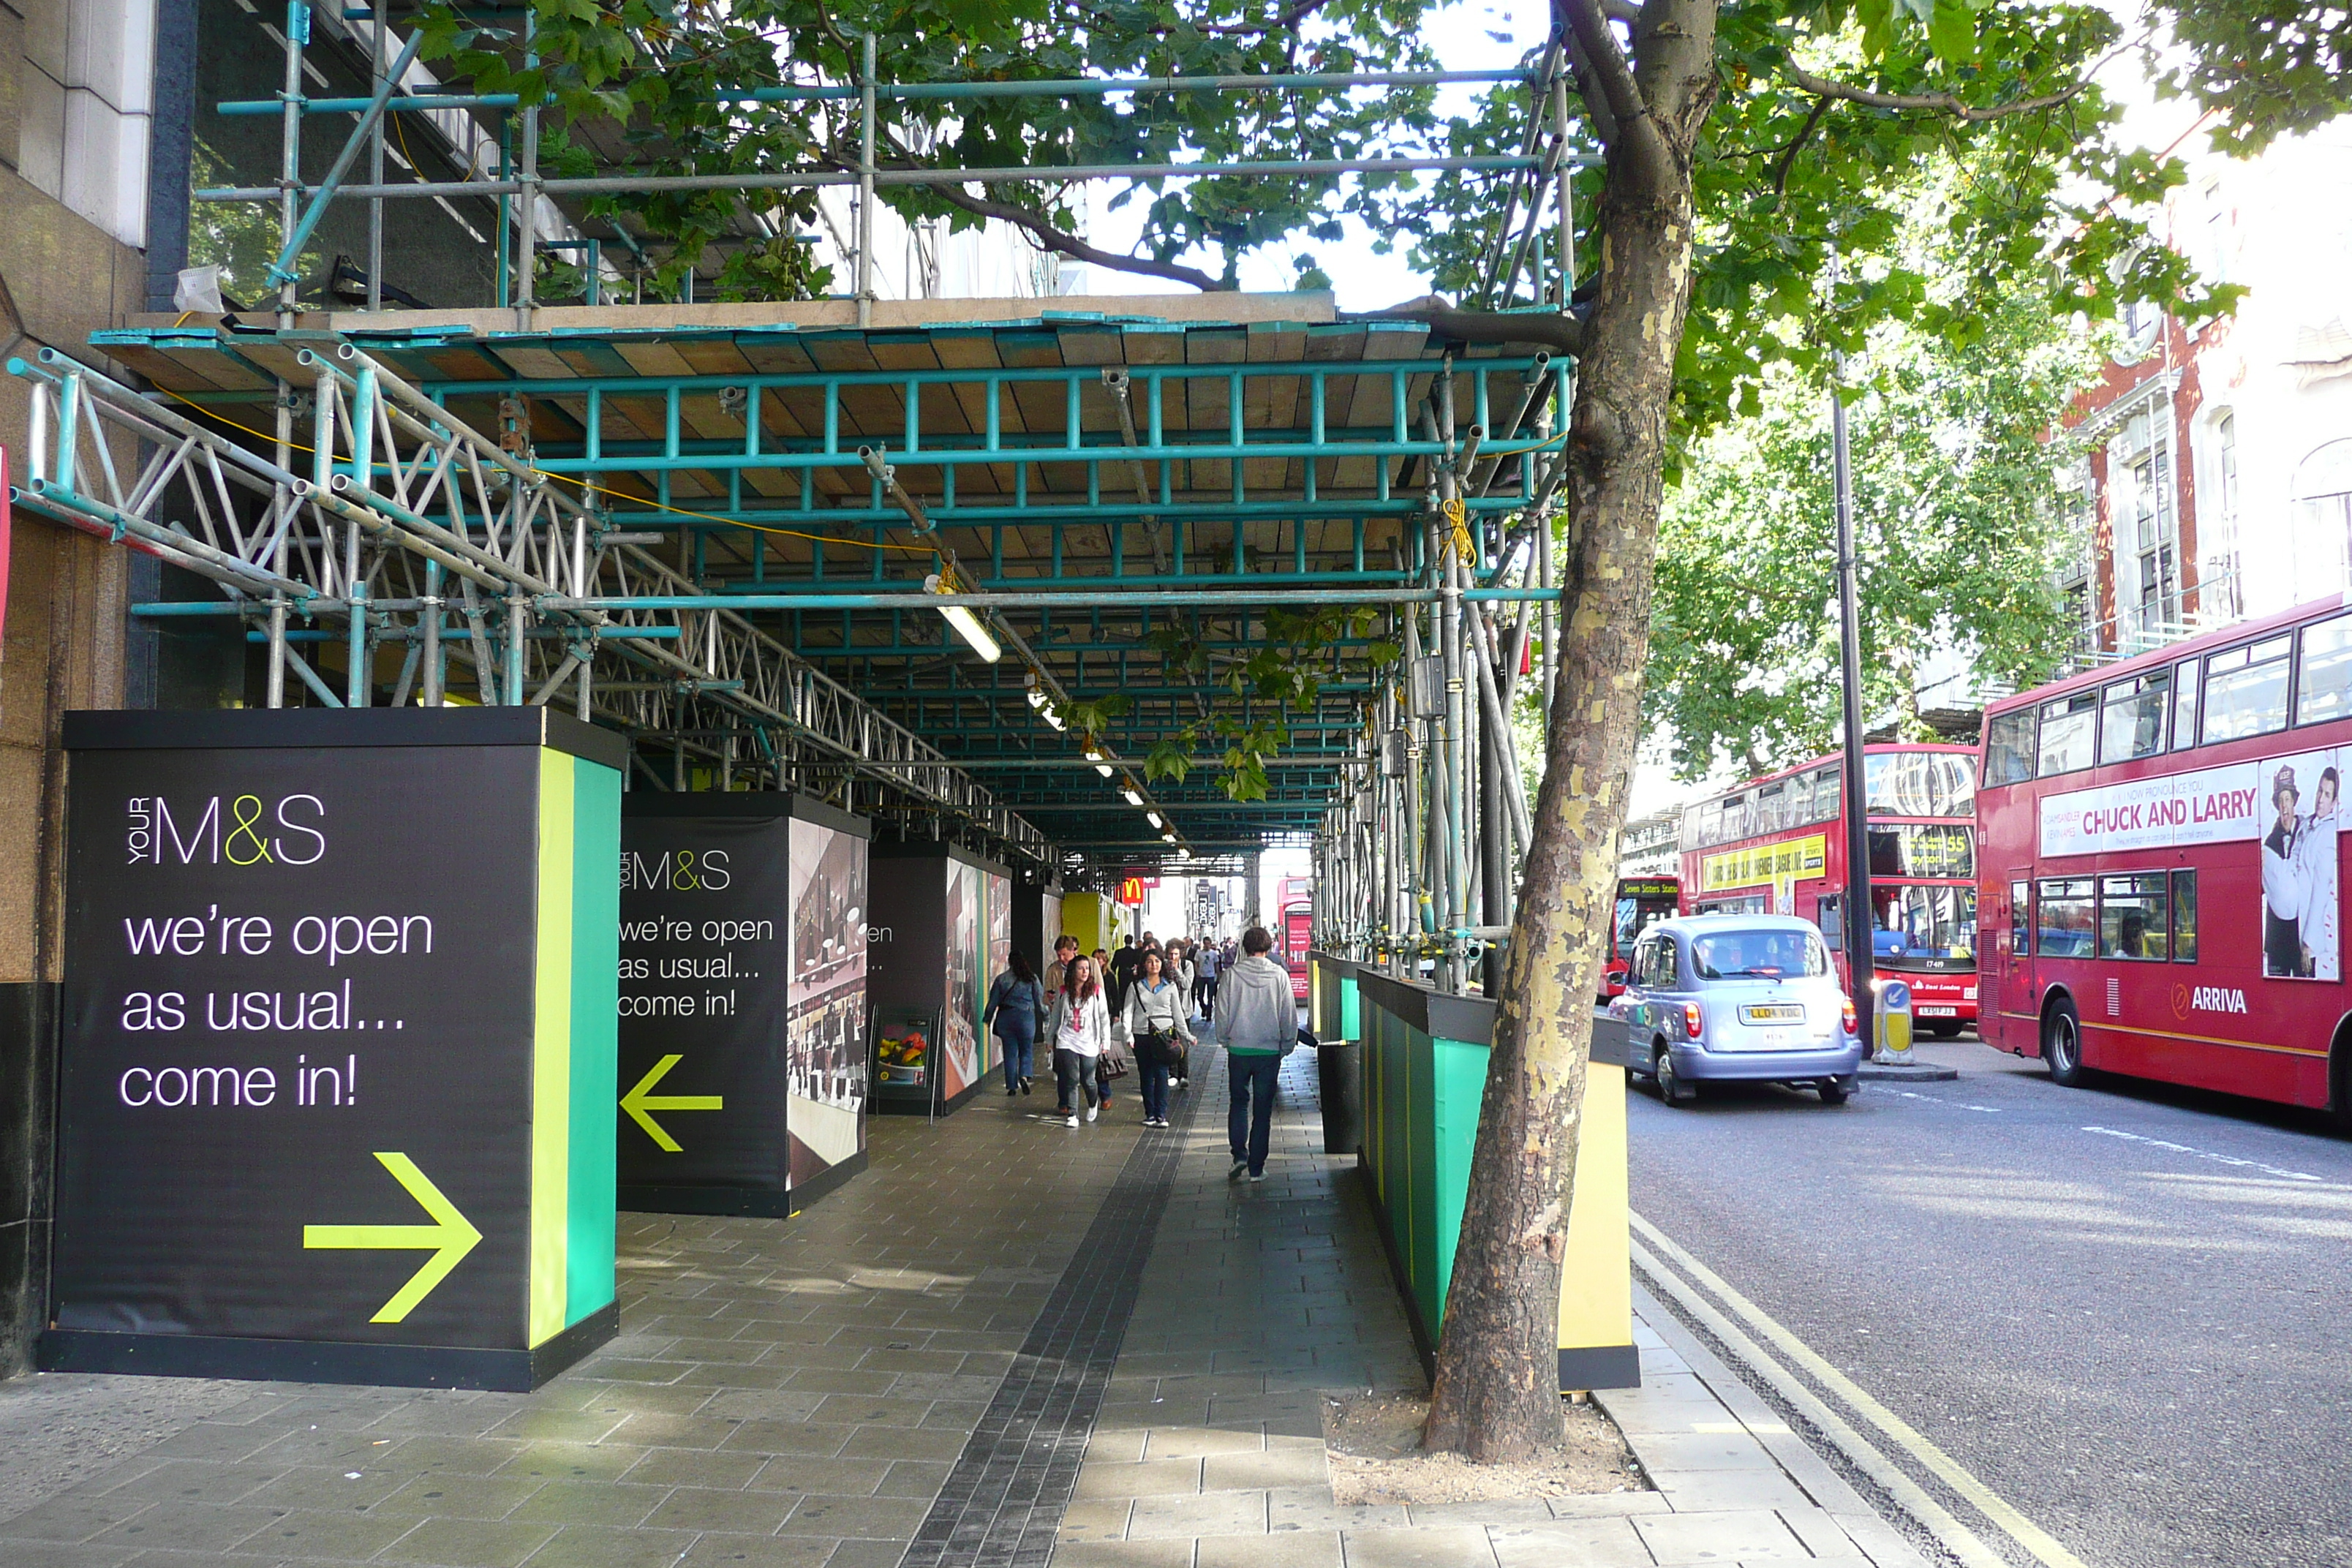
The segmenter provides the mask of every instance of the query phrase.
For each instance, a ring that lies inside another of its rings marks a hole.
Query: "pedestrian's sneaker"
[[[1246,1159],[1234,1161],[1228,1173],[1228,1180],[1232,1181],[1242,1177],[1248,1170]]]
[[[1088,1122],[1092,1122],[1097,1120],[1098,1107],[1088,1106],[1085,1113],[1085,1120]]]
[[[1248,1180],[1254,1184],[1263,1182],[1266,1179],[1263,1172],[1254,1172],[1249,1174]]]
[[[1066,1126],[1074,1129],[1079,1126],[1079,1118],[1074,1110],[1066,1116]]]

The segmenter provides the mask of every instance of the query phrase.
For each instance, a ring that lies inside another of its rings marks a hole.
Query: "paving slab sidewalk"
[[[1924,1568],[1926,1561],[1718,1362],[1651,1300],[1636,1318],[1644,1385],[1599,1395],[1657,1489],[1571,1499],[1345,1508],[1333,1503],[1321,1439],[1321,1404],[1327,1391],[1424,1387],[1404,1315],[1353,1163],[1324,1155],[1312,1058],[1302,1051],[1286,1063],[1265,1184],[1228,1183],[1223,1064],[1194,1081],[1209,1098],[1192,1127],[1125,1342],[1053,1557],[1053,1568],[1664,1568],[1684,1564],[1822,1563],[1847,1568]]]

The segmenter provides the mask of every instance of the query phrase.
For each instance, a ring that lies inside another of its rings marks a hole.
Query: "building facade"
[[[2172,195],[2158,226],[2159,237],[2212,279],[2247,290],[2231,315],[2199,323],[2143,308],[2126,313],[2118,349],[2076,406],[2064,432],[2078,456],[2061,493],[2076,549],[2058,582],[2074,614],[2078,663],[2126,657],[2207,627],[2271,612],[2352,585],[2352,119],[2277,143],[2255,160],[2189,156],[2191,177]]]
[[[1678,806],[1626,822],[1620,839],[1619,877],[1673,877],[1679,873],[1680,855],[1679,847],[1682,809]]]

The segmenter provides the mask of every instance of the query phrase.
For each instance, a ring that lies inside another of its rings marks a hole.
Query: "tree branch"
[[[944,201],[975,216],[1001,219],[1022,228],[1042,247],[1083,262],[1113,269],[1185,283],[1207,292],[1228,291],[1233,288],[1202,270],[1178,263],[1120,255],[1093,247],[1055,226],[1041,212],[971,195],[956,186],[930,186],[926,189]]]
[[[1797,87],[1822,99],[1846,101],[1877,109],[1943,114],[1969,122],[1979,122],[2063,105],[2087,89],[2091,83],[2087,77],[2061,91],[1990,106],[1971,106],[1952,93],[1894,94],[1872,90],[1815,76],[1790,61],[1789,77]]]
[[[1441,296],[1433,294],[1379,310],[1336,313],[1339,321],[1412,320],[1426,322],[1434,333],[1465,342],[1529,345],[1572,356],[1583,351],[1584,323],[1580,317],[1566,313],[1476,311],[1454,308]]]
[[[1652,181],[1670,181],[1672,159],[1664,137],[1652,115],[1605,13],[1606,0],[1555,0],[1570,26],[1583,62],[1615,125],[1614,133],[1604,132],[1604,143],[1633,160]]]
[[[1832,100],[1827,97],[1817,97],[1811,111],[1795,136],[1786,146],[1773,171],[1771,183],[1776,195],[1785,197],[1787,182],[1798,154],[1829,109]]]

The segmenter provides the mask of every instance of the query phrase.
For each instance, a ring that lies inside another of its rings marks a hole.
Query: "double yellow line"
[[[2086,1563],[1950,1456],[1840,1372],[1802,1341],[1638,1213],[1632,1215],[1633,1261],[1682,1310],[1696,1321],[1843,1451],[1844,1457],[1886,1491],[1969,1568],[2010,1568],[2010,1559],[1993,1549],[1893,1460],[1886,1444],[1959,1498],[2047,1568],[2089,1568]],[[1885,1441],[1866,1436],[1821,1396],[1824,1394],[1844,1406]]]

